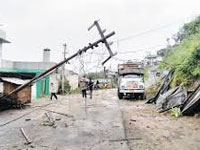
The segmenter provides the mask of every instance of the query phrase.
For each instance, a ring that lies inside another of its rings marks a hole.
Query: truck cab
[[[126,64],[122,64],[118,65],[118,76],[119,74],[118,83],[118,95],[119,99],[121,99],[125,96],[127,96],[132,98],[136,98],[144,99],[145,97],[145,92],[144,77],[143,68],[138,64],[133,63],[130,63]]]

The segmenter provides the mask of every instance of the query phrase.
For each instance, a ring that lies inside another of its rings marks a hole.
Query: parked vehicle
[[[145,94],[144,77],[144,69],[142,64],[137,62],[138,63],[129,62],[124,64],[119,64],[118,67],[118,76],[119,74],[118,83],[118,95],[119,99],[121,99],[125,96],[127,96],[133,98],[138,98],[143,99],[145,98]]]

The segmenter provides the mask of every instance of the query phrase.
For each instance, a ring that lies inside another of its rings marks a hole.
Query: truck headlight
[[[119,88],[124,89],[125,89],[125,86],[122,86]]]

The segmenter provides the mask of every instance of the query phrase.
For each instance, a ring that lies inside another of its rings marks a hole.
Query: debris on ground
[[[166,77],[165,77],[163,82],[157,93],[154,97],[150,99],[146,102],[147,104],[152,103],[156,103],[157,99],[159,98],[160,94],[164,94],[166,92],[170,89],[170,84],[172,80],[173,75],[175,70],[173,69],[171,69]]]
[[[130,137],[128,138],[118,139],[112,140],[108,140],[111,142],[115,142],[124,141],[137,140],[142,140],[142,138],[136,138]]]
[[[61,120],[61,118],[57,118],[54,120],[59,121]]]
[[[134,119],[130,119],[130,121],[135,122],[137,121]]]
[[[182,109],[182,114],[185,115],[194,115],[195,113],[199,113],[200,111],[199,107],[200,109],[200,84],[195,90],[187,99]]]
[[[185,88],[181,86],[177,87],[176,87],[169,90],[163,94],[160,94],[160,95],[157,100],[156,105],[158,112],[164,112],[171,109],[176,107],[180,107],[185,103],[187,96],[187,92]]]
[[[47,112],[45,112],[45,116],[47,117],[48,121],[49,122],[45,122],[47,123],[42,125],[44,125],[47,126],[45,125],[56,127],[55,125],[55,121],[52,116],[49,116],[51,115]]]
[[[32,142],[27,135],[23,128],[20,128],[20,130],[26,141],[26,143],[24,144],[28,145],[32,143]]]
[[[147,101],[146,103],[155,103],[157,109],[159,113],[164,112],[170,110],[171,110],[171,114],[176,117],[178,117],[182,115],[193,115],[200,112],[200,85],[198,86],[197,87],[194,92],[191,92],[191,90],[189,95],[188,96],[186,88],[181,85],[177,87],[170,89],[170,86],[172,79],[174,71],[174,69],[172,69],[165,78],[162,85],[155,96]],[[172,109],[174,108],[180,108],[178,109]]]
[[[68,127],[68,125],[69,124],[65,123],[65,127]]]

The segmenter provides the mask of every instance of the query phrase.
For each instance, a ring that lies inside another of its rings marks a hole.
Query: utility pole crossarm
[[[104,33],[106,32],[106,28],[105,30],[102,30],[98,22],[99,21],[94,21],[94,22],[88,29],[89,32],[94,26],[96,26],[99,33],[102,39],[104,39],[103,42],[105,45],[108,51],[110,56],[105,60],[102,62],[102,65],[104,65],[109,59],[115,55],[117,54],[113,54],[113,53],[108,42],[107,43],[107,38],[106,40]]]

